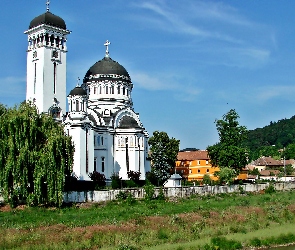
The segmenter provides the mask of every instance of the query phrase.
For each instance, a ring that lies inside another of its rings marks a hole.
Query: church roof
[[[69,95],[72,96],[82,96],[87,95],[87,93],[82,87],[78,86],[75,87],[75,88],[70,91]]]
[[[51,12],[48,11],[36,17],[30,22],[29,29],[36,27],[42,24],[46,24],[52,26],[63,29],[66,29],[66,25],[64,20],[58,16],[51,13]]]
[[[125,116],[119,121],[119,125],[118,128],[140,128],[139,124],[137,122],[133,117],[127,115]]]
[[[107,56],[106,55],[103,59],[97,62],[92,66],[90,68],[87,72],[85,76],[84,81],[85,83],[89,78],[90,80],[90,76],[99,75],[103,75],[105,76],[100,76],[100,79],[105,79],[109,80],[114,76],[109,76],[111,75],[115,75],[124,76],[128,78],[126,79],[130,79],[129,73],[127,71],[124,67],[114,60]],[[96,77],[92,77],[92,79],[94,78]]]

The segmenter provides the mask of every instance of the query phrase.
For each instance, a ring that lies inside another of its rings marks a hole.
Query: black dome
[[[87,93],[82,87],[78,86],[76,87],[72,90],[70,91],[69,95],[72,96],[82,96],[87,95]]]
[[[119,122],[118,128],[140,128],[140,127],[137,122],[133,117],[126,115],[128,116],[124,116]]]
[[[124,76],[128,78],[130,81],[130,77],[129,74],[125,68],[117,62],[113,60],[109,57],[104,57],[103,59],[95,63],[87,72],[84,79],[84,82],[88,80],[89,78],[89,76],[99,74],[104,75],[108,75],[112,74],[117,75]],[[104,79],[108,78],[109,77],[104,77]]]
[[[58,16],[55,15],[48,11],[43,14],[36,17],[30,22],[29,29],[33,28],[34,27],[38,26],[42,24],[46,24],[49,25],[63,29],[66,29],[66,25],[64,20]]]

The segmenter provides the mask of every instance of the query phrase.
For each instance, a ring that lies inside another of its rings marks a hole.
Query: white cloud
[[[152,91],[169,91],[173,95],[176,100],[191,102],[195,101],[196,96],[200,95],[201,90],[190,83],[190,80],[178,77],[172,74],[158,74],[151,76],[143,72],[132,72],[132,77],[133,83],[135,83],[137,87],[143,88]],[[177,79],[181,79],[181,82],[178,82]]]

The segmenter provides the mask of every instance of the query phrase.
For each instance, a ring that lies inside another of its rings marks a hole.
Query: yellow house
[[[220,170],[219,167],[212,167],[208,154],[209,153],[205,150],[200,150],[196,151],[180,151],[178,154],[176,164],[176,171],[183,174],[181,175],[189,181],[202,181],[205,174],[207,174],[210,176],[211,180],[218,180],[218,178],[214,176],[215,172]],[[247,179],[248,175],[246,170],[242,170],[237,179],[241,179],[242,180]]]

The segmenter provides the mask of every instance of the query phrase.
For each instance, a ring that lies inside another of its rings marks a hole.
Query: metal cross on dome
[[[77,81],[77,87],[80,87],[80,78],[78,76]]]
[[[47,5],[46,9],[48,13],[49,12],[49,8],[50,2],[49,0],[46,1],[46,7]]]
[[[111,43],[107,40],[104,44],[106,47],[106,52],[105,56],[108,57],[109,57],[109,52],[108,47]]]

